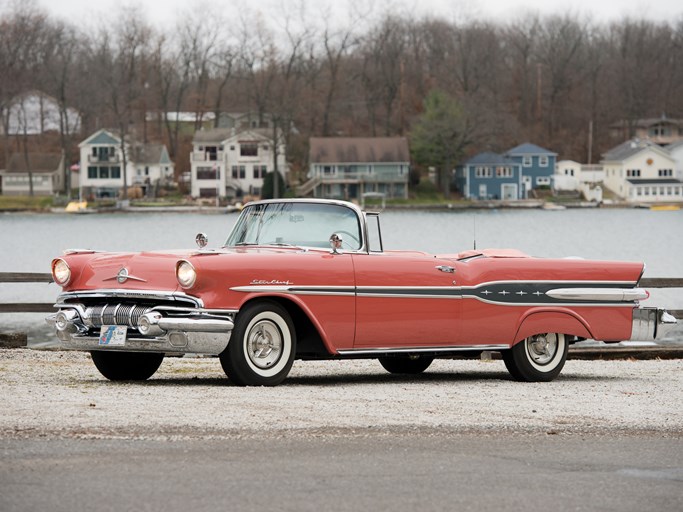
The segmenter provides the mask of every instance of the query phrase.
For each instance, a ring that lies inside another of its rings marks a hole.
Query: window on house
[[[537,180],[537,184],[540,185],[549,185],[550,183],[550,178],[548,177],[538,177]]]
[[[669,136],[671,135],[671,131],[670,127],[662,126],[656,126],[652,128],[649,131],[650,136]]]
[[[253,166],[253,175],[254,179],[264,179],[267,172],[267,166],[263,165],[257,165]]]
[[[331,166],[323,166],[323,174],[325,175],[329,175],[333,174],[333,167]]]
[[[522,162],[524,167],[531,167],[532,165],[532,157],[530,156],[524,156]]]
[[[512,177],[512,169],[509,167],[497,167],[496,170],[496,176],[500,178]]]
[[[240,156],[258,156],[258,144],[253,142],[241,142],[240,145]]]
[[[542,167],[547,167],[549,162],[548,156],[540,156],[539,159],[539,166]]]
[[[492,177],[492,168],[488,167],[476,167],[475,170],[475,177],[480,178],[485,178]]]
[[[149,168],[147,165],[145,168],[145,176],[149,176]]]
[[[234,179],[238,179],[239,175],[239,171],[237,166],[235,165],[233,165],[231,170],[232,178]]]
[[[197,180],[214,180],[219,179],[220,175],[218,168],[206,167],[197,167]]]
[[[245,179],[246,175],[246,168],[244,165],[240,165],[242,166],[239,166],[239,178],[241,179]]]
[[[113,166],[115,167],[111,167],[111,175],[110,177],[114,179],[120,179],[121,177],[121,168],[118,166]]]
[[[88,169],[88,178],[91,179],[97,179],[98,177],[98,168],[94,166],[89,166]]]
[[[217,147],[215,146],[208,146],[204,149],[206,150],[207,158],[210,161],[216,161],[217,159]]]

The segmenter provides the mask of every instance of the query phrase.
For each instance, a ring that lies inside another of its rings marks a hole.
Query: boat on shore
[[[681,207],[680,205],[650,205],[649,209],[652,211],[678,211],[682,208]]]
[[[88,207],[88,201],[70,201],[64,209],[64,213],[73,213],[80,214],[93,213],[97,210]]]

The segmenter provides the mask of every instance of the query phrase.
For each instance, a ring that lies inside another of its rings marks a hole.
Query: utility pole
[[[593,121],[591,120],[589,121],[588,138],[588,149],[587,164],[591,164],[592,162],[592,154],[593,132]]]

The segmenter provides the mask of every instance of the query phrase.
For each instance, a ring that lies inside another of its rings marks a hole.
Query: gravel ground
[[[683,438],[683,360],[619,361],[568,361],[561,376],[551,383],[526,384],[511,381],[501,361],[438,360],[422,375],[407,377],[387,374],[375,360],[296,362],[286,383],[274,388],[241,388],[230,385],[216,358],[167,358],[152,379],[143,383],[114,383],[102,378],[85,352],[52,352],[18,349],[0,351],[0,438],[81,438],[176,439],[276,436],[358,436],[403,433],[423,436],[432,433],[509,433],[657,435]]]

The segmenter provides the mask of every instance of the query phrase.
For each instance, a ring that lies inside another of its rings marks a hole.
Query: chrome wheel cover
[[[264,319],[252,325],[247,335],[246,342],[246,349],[247,355],[252,364],[258,368],[263,369],[271,368],[275,365],[282,355],[283,343],[283,336],[278,326],[270,320]]]
[[[532,363],[539,366],[545,366],[552,362],[558,352],[559,343],[558,340],[558,335],[553,333],[548,333],[546,334],[536,335],[529,338],[525,341],[527,355]]]

